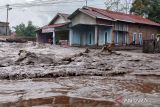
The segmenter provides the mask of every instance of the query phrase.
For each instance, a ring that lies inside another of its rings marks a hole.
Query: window
[[[143,40],[142,33],[139,33],[139,44],[142,45],[143,44]]]

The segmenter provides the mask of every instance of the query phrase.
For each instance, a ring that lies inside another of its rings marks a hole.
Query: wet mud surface
[[[30,43],[26,44],[10,44],[4,43],[0,45],[0,107],[118,107],[159,107],[160,105],[160,54],[144,54],[140,52],[134,52],[120,51],[116,52],[111,55],[106,52],[101,52],[101,50],[97,50],[91,49],[88,54],[83,48],[64,48],[57,46],[42,45],[34,46]]]
[[[113,105],[114,105],[114,103],[109,101],[92,100],[88,99],[78,98],[73,98],[65,96],[59,96],[55,97],[43,98],[34,99],[19,101],[15,103],[8,103],[4,104],[6,103],[0,105],[1,106],[6,107],[10,106],[23,107],[39,107],[37,106],[46,107],[109,107]]]

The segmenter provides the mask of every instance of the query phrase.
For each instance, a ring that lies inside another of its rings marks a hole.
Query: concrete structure
[[[0,35],[1,35],[5,36],[3,35],[9,35],[9,31],[10,33],[9,28],[9,23],[4,22],[0,22]],[[6,33],[6,27],[7,29],[7,34]]]
[[[38,42],[47,43],[50,38],[53,42],[53,44],[59,44],[60,39],[61,40],[68,40],[71,47],[72,46],[100,46],[114,42],[116,46],[137,45],[143,45],[143,40],[152,39],[154,39],[158,33],[158,31],[160,28],[160,24],[144,18],[143,17],[129,14],[126,14],[118,12],[109,11],[104,9],[100,9],[91,7],[84,7],[79,9],[78,9],[69,16],[70,15],[59,13],[57,14],[48,25],[41,28],[37,31],[37,34]]]
[[[72,14],[68,17],[71,21],[70,26],[70,45],[73,46],[100,46],[113,42],[118,46],[135,45],[141,45],[143,44],[143,40],[153,38],[155,38],[158,33],[158,29],[160,28],[160,24],[157,23],[139,16],[110,11],[107,10],[90,7],[84,7],[82,8],[77,10]]]
[[[70,19],[69,21],[68,16],[70,15],[62,13],[58,13],[51,21],[49,24],[37,30],[37,41],[40,43],[46,43],[59,44],[60,40],[65,40],[69,41],[69,25]]]

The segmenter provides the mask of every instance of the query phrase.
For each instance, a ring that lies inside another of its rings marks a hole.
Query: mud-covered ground
[[[20,44],[14,43],[10,44],[6,43],[0,43],[0,107],[68,107],[110,107],[114,106],[139,107],[159,107],[160,105],[160,54],[144,54],[139,51],[118,51],[111,54],[106,52],[102,52],[98,49],[91,49],[87,52],[85,48],[76,48],[71,47],[65,48],[57,46],[43,45],[36,45],[31,43],[25,44]]]

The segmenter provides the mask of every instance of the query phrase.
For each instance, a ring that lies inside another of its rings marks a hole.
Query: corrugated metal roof
[[[108,20],[117,21],[121,21],[133,23],[144,24],[158,26],[160,26],[160,24],[150,20],[142,17],[140,16],[129,14],[127,14],[119,12],[115,12],[103,9],[96,8],[90,7],[84,7],[81,9],[79,10],[93,16],[94,17]]]

